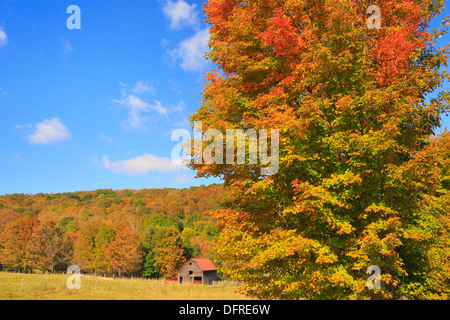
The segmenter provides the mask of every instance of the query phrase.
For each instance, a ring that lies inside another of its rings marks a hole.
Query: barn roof
[[[213,263],[208,259],[190,259],[185,262],[186,263],[192,261],[196,262],[199,267],[202,271],[210,271],[217,270],[217,269]]]

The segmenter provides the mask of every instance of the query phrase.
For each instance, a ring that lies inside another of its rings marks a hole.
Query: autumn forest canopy
[[[63,272],[71,265],[78,265],[83,272],[101,275],[118,275],[156,277],[176,277],[178,268],[187,258],[207,258],[214,259],[212,244],[218,233],[215,222],[210,219],[206,212],[225,206],[231,199],[229,190],[220,185],[212,185],[180,190],[173,189],[129,190],[115,191],[108,189],[86,192],[29,195],[15,194],[0,197],[0,263],[4,269],[26,272],[36,269],[52,272]]]

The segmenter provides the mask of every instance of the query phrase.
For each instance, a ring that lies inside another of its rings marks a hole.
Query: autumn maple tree
[[[160,227],[155,230],[152,237],[153,247],[152,249],[154,257],[154,267],[163,277],[172,278],[177,277],[177,273],[178,269],[184,261],[181,237],[180,232],[173,227]]]
[[[99,246],[95,240],[101,226],[99,222],[95,221],[91,221],[83,225],[80,229],[76,240],[74,244],[74,263],[78,266],[85,271],[91,271],[96,269],[95,261],[98,261],[97,255],[99,254],[98,248]],[[107,271],[105,270],[99,270],[102,271]]]
[[[138,235],[133,231],[128,223],[124,222],[118,222],[113,225],[112,231],[114,235],[111,241],[104,244],[104,255],[106,260],[110,266],[110,271],[120,276],[123,274],[131,274],[139,270],[141,267],[143,255]]]
[[[381,0],[376,2],[343,0],[280,0],[270,1],[210,0],[203,9],[211,26],[208,57],[218,66],[217,70],[207,73],[202,103],[190,120],[202,122],[203,130],[217,129],[225,133],[225,129],[280,129],[279,172],[271,176],[261,176],[260,165],[216,164],[189,164],[201,176],[219,176],[232,187],[237,198],[228,209],[218,210],[214,214],[222,231],[215,249],[224,271],[236,279],[246,280],[241,292],[261,298],[358,299],[411,298],[448,298],[448,238],[449,231],[448,180],[448,137],[432,138],[444,112],[448,111],[449,94],[442,87],[449,74],[442,69],[447,65],[448,47],[436,48],[434,40],[446,34],[449,20],[444,18],[441,29],[430,31],[429,24],[444,8],[443,0]],[[373,264],[381,269],[381,290],[368,290],[366,269]],[[375,3],[381,10],[381,29],[369,29],[367,7]]]
[[[25,272],[32,267],[32,264],[30,250],[30,241],[34,231],[38,224],[37,219],[30,219],[22,218],[9,223],[0,235],[0,264],[19,269]]]
[[[68,267],[72,258],[72,244],[71,240],[68,236],[64,235],[64,231],[53,221],[43,221],[35,228],[28,244],[28,248],[33,265],[37,268],[54,272],[58,266],[64,269]]]

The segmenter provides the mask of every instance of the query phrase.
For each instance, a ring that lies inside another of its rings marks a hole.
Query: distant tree
[[[146,229],[143,241],[143,247],[146,253],[143,275],[155,277],[153,276],[175,277],[179,267],[185,258],[184,253],[183,243],[180,232],[173,226],[152,226]]]
[[[176,228],[172,227],[161,227],[163,228],[158,228],[155,236],[155,240],[157,244],[153,251],[155,255],[155,262],[154,266],[164,277],[171,278],[176,276],[178,268],[180,267],[184,259],[183,254],[184,252],[182,246],[181,234]]]
[[[197,252],[197,257],[202,258],[207,258],[209,255],[210,249],[211,251],[212,244],[208,239],[202,236],[198,235],[197,236],[191,237],[190,240],[191,245],[195,248],[198,253]]]
[[[75,199],[76,200],[81,201],[81,198],[79,194],[77,193],[67,193],[66,196],[71,199]]]
[[[92,199],[93,197],[93,195],[91,194],[86,194],[83,199],[83,201],[87,201]]]
[[[142,247],[145,255],[144,264],[143,268],[142,275],[146,277],[158,277],[159,273],[155,266],[155,255],[154,250],[157,244],[156,241],[156,237],[157,227],[153,226],[147,226],[145,231],[143,234]]]
[[[64,230],[57,226],[56,222],[50,221],[46,221],[39,224],[39,225],[35,230],[29,242],[29,248],[32,264],[35,267],[53,272],[58,268],[64,269],[70,264],[72,257],[72,244],[69,238],[64,235]]]
[[[146,253],[145,258],[143,269],[142,276],[147,277],[155,277],[159,275],[156,269],[155,264],[156,263],[155,254],[153,250],[151,250]]]
[[[159,226],[164,227],[173,227],[180,231],[183,229],[183,225],[181,221],[176,219],[175,217],[169,217],[163,213],[158,213],[151,215],[145,222],[144,226],[147,227]]]
[[[113,199],[104,195],[102,195],[97,198],[97,206],[103,208],[108,208],[112,205]]]
[[[113,229],[114,228],[107,224],[102,224],[95,235],[94,242],[93,260],[92,265],[93,269],[97,272],[105,273],[106,272],[111,272],[111,262],[106,258],[105,253],[105,248],[107,244],[111,243],[114,239],[115,233]]]
[[[107,243],[103,246],[104,250],[105,258],[110,265],[111,271],[118,274],[120,276],[123,274],[133,274],[139,271],[142,265],[143,259],[143,253],[141,249],[141,246],[138,235],[133,231],[128,223],[124,222],[119,222],[113,225],[114,238],[111,242]]]
[[[117,196],[117,193],[111,189],[100,189],[95,191],[98,197],[99,196],[103,195],[107,196],[111,196],[113,197]]]
[[[74,217],[68,216],[70,217],[65,217],[60,220],[58,224],[59,227],[63,229],[65,234],[70,233],[76,232],[77,230],[77,225]]]
[[[86,209],[85,209],[82,214],[81,219],[83,221],[87,221],[92,215],[90,210]]]
[[[78,236],[76,241],[74,245],[74,263],[84,270],[95,270],[95,265],[97,249],[95,240],[98,232],[101,226],[100,222],[92,221],[83,225],[78,232]]]
[[[133,201],[133,205],[136,207],[142,207],[142,208],[146,206],[146,203],[141,199],[136,199]]]
[[[9,223],[0,235],[0,264],[13,268],[20,268],[26,271],[31,266],[29,244],[34,231],[38,225],[37,219],[19,219]]]
[[[191,238],[198,236],[199,233],[193,229],[189,227],[186,227],[181,234],[182,241],[183,243],[183,247],[185,251],[185,254],[186,258],[199,258],[199,252],[198,248],[194,246],[191,242]]]

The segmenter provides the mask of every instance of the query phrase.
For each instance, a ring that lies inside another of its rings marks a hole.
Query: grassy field
[[[75,289],[71,290],[66,287],[67,275],[45,275],[9,273],[0,272],[0,300],[58,300],[243,300],[248,298],[235,292],[238,287],[232,286],[211,285],[207,286],[199,285],[179,285],[176,283],[164,283],[164,281],[153,280],[129,279],[117,279],[113,280],[108,278],[82,276],[82,287],[79,291]]]

